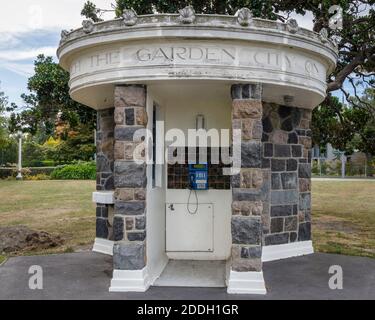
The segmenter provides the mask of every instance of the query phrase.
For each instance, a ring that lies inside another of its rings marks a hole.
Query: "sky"
[[[1,7],[2,15],[0,21],[0,72],[1,90],[9,97],[9,101],[22,106],[21,94],[27,92],[27,78],[33,75],[33,62],[38,54],[43,54],[47,56],[53,56],[57,63],[56,52],[59,43],[61,30],[66,29],[74,29],[80,27],[83,19],[80,14],[82,8],[86,0],[13,0],[4,2]],[[311,15],[302,16],[294,15],[301,27],[312,29],[313,24]],[[105,9],[111,9],[111,0],[94,0],[93,2],[100,8]],[[104,20],[113,18],[114,13],[110,12],[103,16]]]

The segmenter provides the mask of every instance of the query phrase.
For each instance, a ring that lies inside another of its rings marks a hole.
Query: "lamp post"
[[[15,136],[18,140],[18,173],[16,178],[17,180],[21,180],[23,179],[22,172],[22,141],[23,135],[22,131],[18,131],[16,135]]]

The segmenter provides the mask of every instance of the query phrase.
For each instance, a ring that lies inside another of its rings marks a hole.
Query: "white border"
[[[113,277],[111,281],[111,285],[108,292],[144,292],[148,290],[151,284],[151,280],[148,273],[147,267],[143,268],[145,269],[139,270],[113,270]]]
[[[314,253],[313,244],[312,246],[312,241],[304,241],[300,242],[297,242],[285,244],[268,246],[262,246],[262,261],[265,262],[277,260],[306,255]]]
[[[229,275],[227,292],[230,294],[258,294],[265,295],[267,292],[264,281],[263,272],[236,272],[231,270]]]
[[[114,242],[112,241],[100,238],[96,238],[95,241],[92,251],[108,255],[113,256],[113,250]]]
[[[96,192],[93,192],[92,199],[94,203],[103,204],[114,204],[114,192],[112,191],[100,191]]]

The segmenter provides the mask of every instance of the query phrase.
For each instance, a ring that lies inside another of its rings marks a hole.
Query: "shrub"
[[[35,181],[50,180],[50,176],[45,174],[39,174],[32,176],[34,175],[27,176],[26,175],[25,180],[30,181]]]
[[[51,178],[57,180],[96,180],[96,166],[95,162],[79,162],[75,164],[66,165],[57,167],[51,174]]]

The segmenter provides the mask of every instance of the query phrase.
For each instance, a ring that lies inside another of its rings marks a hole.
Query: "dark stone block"
[[[97,219],[96,220],[96,237],[98,238],[107,239],[108,237],[108,226],[107,219],[103,219],[99,218]]]
[[[130,202],[116,202],[115,205],[115,214],[128,215],[143,215],[145,212],[145,202],[143,201],[132,201]]]
[[[283,106],[279,106],[279,111],[278,109],[279,114],[282,119],[286,118],[291,115],[292,111],[292,108],[291,107]]]
[[[288,145],[282,145],[276,144],[274,150],[274,156],[277,157],[282,157],[287,158],[291,156],[291,147]]]
[[[272,173],[271,178],[271,186],[272,190],[277,190],[281,189],[281,181],[280,174],[278,173]]]
[[[289,118],[285,120],[284,120],[281,125],[281,129],[288,132],[292,131],[294,129],[293,126],[292,120],[293,119]]]
[[[290,235],[290,242],[295,242],[297,239],[297,233],[295,232],[291,232]]]
[[[114,169],[115,173],[115,186],[118,188],[145,188],[147,183],[146,170],[146,164],[138,164],[133,162],[117,161],[116,160]]]
[[[284,160],[275,159],[271,159],[271,169],[274,173],[275,172],[285,171],[286,167],[286,161]]]
[[[123,240],[124,236],[124,219],[121,217],[114,217],[113,224],[113,231],[114,241],[119,241]]]
[[[294,132],[290,133],[289,132],[288,139],[288,144],[298,144],[298,135]]]
[[[289,233],[281,233],[279,234],[275,234],[267,235],[265,238],[265,245],[274,245],[285,244],[289,242]]]
[[[145,258],[145,245],[142,243],[128,243],[126,244],[115,244],[114,247],[114,257],[113,255],[114,269],[117,270],[141,270],[145,267],[146,263]]]
[[[127,237],[129,241],[144,241],[146,238],[146,231],[143,231],[139,232],[129,232],[127,233]]]
[[[306,131],[302,129],[296,129],[296,133],[300,136],[306,136]]]
[[[296,171],[298,167],[298,163],[297,160],[293,159],[288,159],[287,162],[287,171]]]
[[[298,175],[299,173],[299,178],[311,178],[311,165],[307,163],[305,165],[304,163],[300,163],[299,166]]]
[[[292,157],[298,158],[302,157],[302,146],[300,145],[293,145],[292,148]]]
[[[126,125],[130,125],[131,126],[135,124],[135,116],[134,109],[132,108],[129,108],[125,109],[125,120]]]
[[[98,205],[96,208],[96,217],[102,217],[102,210],[103,206],[102,205]]]
[[[146,229],[146,216],[139,216],[141,217],[136,217],[136,229],[138,230],[142,230]]]
[[[273,129],[272,123],[269,117],[267,117],[262,120],[263,127],[263,131],[266,133],[270,133],[274,130]]]
[[[115,130],[115,139],[121,141],[131,141],[140,140],[140,137],[145,136],[146,133],[145,128],[138,126],[139,127],[135,127],[131,126],[133,127],[116,127]],[[139,139],[134,139],[135,135]]]
[[[232,229],[232,243],[237,244],[260,245],[261,241],[262,225],[261,220],[253,218],[234,216],[231,223]]]
[[[241,258],[246,259],[257,259],[261,258],[262,250],[261,246],[257,246],[255,247],[242,247],[241,250]]]
[[[264,143],[263,146],[264,157],[273,157],[273,144],[271,143]]]
[[[296,189],[297,187],[297,174],[295,173],[281,173],[281,177],[283,188],[284,189]]]
[[[287,205],[297,203],[299,199],[297,190],[284,190],[280,191],[274,190],[275,191],[271,191],[271,204],[274,205]]]
[[[250,99],[261,100],[262,94],[262,85],[260,84],[243,84],[242,87],[242,99]]]
[[[112,174],[110,177],[106,179],[104,186],[104,190],[110,191],[115,189],[114,184],[114,178]]]
[[[271,217],[287,216],[291,216],[293,213],[293,205],[283,205],[281,206],[271,206]]]
[[[242,99],[249,99],[250,97],[251,92],[250,91],[250,86],[249,84],[245,84],[243,85],[242,86]]]
[[[296,204],[294,205],[293,206],[293,215],[297,215],[298,213],[298,205]]]
[[[240,84],[234,84],[236,85],[232,85],[231,90],[231,96],[233,100],[238,99],[242,99],[242,85]]]
[[[309,222],[305,222],[307,223],[301,223],[299,224],[298,237],[298,241],[307,241],[311,240],[311,223]]]
[[[271,227],[270,232],[273,233],[279,233],[283,232],[284,218],[275,218],[271,219]]]
[[[263,131],[262,136],[262,137],[261,141],[264,142],[268,142],[269,140],[269,136],[265,133]]]
[[[270,159],[262,158],[262,163],[261,167],[264,168],[270,168],[271,164],[271,160]]]
[[[241,167],[244,168],[260,168],[261,166],[261,143],[259,142],[249,141],[251,142],[242,142],[241,145],[241,162],[242,160]]]

